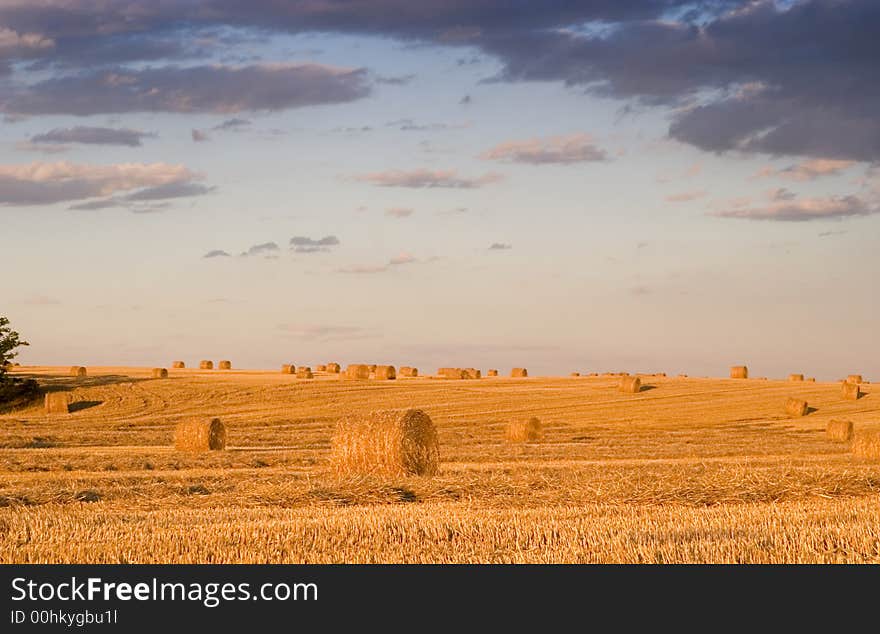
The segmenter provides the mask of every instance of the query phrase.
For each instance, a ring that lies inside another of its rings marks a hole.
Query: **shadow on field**
[[[103,404],[103,401],[77,401],[69,404],[68,411],[71,413],[91,408]]]
[[[68,391],[78,387],[94,387],[128,383],[136,383],[153,380],[149,378],[139,378],[123,375],[104,375],[92,377],[49,376],[40,374],[31,374],[19,373],[15,376],[31,378],[37,380],[44,392]]]
[[[651,385],[642,385],[639,391],[642,392],[650,391],[651,390],[656,389],[657,386]]]

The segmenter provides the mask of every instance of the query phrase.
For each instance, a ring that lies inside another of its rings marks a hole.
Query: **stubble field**
[[[38,406],[0,416],[0,562],[259,563],[326,562],[869,562],[880,563],[880,463],[853,457],[847,444],[827,440],[824,427],[832,419],[852,420],[857,429],[880,430],[880,407],[872,384],[858,401],[842,401],[839,383],[646,377],[649,388],[638,394],[620,394],[614,377],[483,378],[476,380],[412,379],[353,381],[326,374],[309,381],[276,372],[172,370],[168,379],[152,379],[147,368],[90,368],[87,378],[68,377],[65,368],[19,367],[14,374],[34,376],[51,389],[73,390],[72,414],[49,416]],[[438,427],[441,457],[440,474],[429,478],[339,477],[327,467],[335,421],[343,414],[405,407],[423,408]],[[178,452],[171,448],[174,424],[195,415],[218,415],[227,426],[227,450],[198,454]],[[545,438],[539,443],[509,444],[503,435],[508,422],[534,416],[542,420]],[[814,411],[802,418],[789,418],[782,406],[789,395],[807,400]]]

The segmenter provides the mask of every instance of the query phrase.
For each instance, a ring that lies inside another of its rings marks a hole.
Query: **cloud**
[[[604,161],[608,159],[607,153],[595,145],[591,137],[586,134],[581,133],[565,136],[558,136],[541,139],[537,138],[527,140],[506,142],[496,146],[480,155],[482,159],[532,164],[536,165],[545,164],[568,164],[588,162]]]
[[[504,178],[500,174],[488,173],[480,177],[472,178],[461,177],[453,170],[439,170],[417,169],[412,171],[395,170],[365,174],[354,177],[358,180],[383,187],[428,188],[444,188],[471,189],[498,182]]]
[[[281,324],[276,328],[290,336],[308,340],[319,340],[323,341],[332,340],[341,340],[360,339],[375,336],[370,330],[361,327],[337,325],[293,324]]]
[[[231,257],[229,253],[223,250],[212,250],[201,257],[208,259],[220,257]]]
[[[35,143],[28,141],[16,142],[15,149],[19,151],[39,152],[47,155],[64,153],[70,151],[70,146],[61,144]]]
[[[855,161],[845,160],[821,159],[812,159],[780,169],[769,167],[762,168],[754,177],[758,178],[777,177],[802,182],[815,180],[823,176],[836,175],[854,165]]]
[[[488,250],[493,251],[504,250],[508,250],[512,249],[512,245],[505,243],[496,242],[491,244],[488,248]]]
[[[157,136],[154,134],[126,128],[120,129],[101,127],[76,126],[69,128],[57,128],[45,133],[33,136],[30,141],[35,144],[82,144],[105,145],[117,145],[131,147],[137,147],[142,145],[142,139]]]
[[[704,197],[707,195],[706,191],[701,190],[697,191],[683,192],[666,196],[665,199],[668,202],[687,202],[696,200]]]
[[[98,210],[108,208],[124,207],[124,202],[114,198],[110,198],[108,199],[96,200],[75,204],[68,207],[69,210]]]
[[[711,215],[727,218],[735,218],[753,220],[798,222],[815,220],[838,219],[871,215],[880,212],[880,207],[870,205],[858,197],[850,196],[788,200],[783,200],[763,206],[732,209],[717,212]]]
[[[315,253],[328,251],[333,247],[340,245],[339,239],[334,235],[329,235],[319,239],[314,239],[303,236],[295,236],[290,239],[289,244],[294,252],[301,253]]]
[[[163,186],[183,185],[199,177],[184,166],[161,163],[144,164],[140,163],[117,164],[100,166],[64,162],[48,163],[37,162],[23,165],[0,165],[0,205],[37,205],[109,196],[116,193]]]
[[[220,131],[237,130],[251,125],[252,121],[241,118],[230,118],[213,127],[212,129]]]
[[[212,192],[215,188],[192,182],[175,182],[148,188],[125,196],[125,201],[140,201],[161,200],[173,198],[200,196]]]
[[[629,289],[630,294],[634,296],[643,296],[651,294],[652,292],[651,288],[645,285],[638,285]]]
[[[202,142],[206,142],[210,140],[210,135],[206,132],[202,130],[192,129],[191,132],[191,137],[192,141],[198,143]]]
[[[391,258],[388,262],[389,266],[396,266],[414,263],[418,260],[411,254],[406,252],[402,252],[397,256]]]
[[[39,306],[54,305],[58,305],[62,303],[57,299],[41,295],[36,295],[26,298],[23,303],[29,305]]]
[[[246,256],[269,255],[279,251],[279,247],[277,243],[273,242],[267,242],[251,246],[247,251],[242,253],[241,255]]]
[[[408,118],[387,122],[385,127],[394,127],[401,131],[437,131],[466,128],[469,124],[432,123],[426,124],[420,123]]]
[[[344,267],[337,269],[337,273],[354,274],[376,274],[388,272],[397,267],[418,262],[418,258],[407,252],[403,252],[389,259],[387,263],[383,265],[359,265]]]
[[[365,71],[314,64],[258,64],[249,66],[209,66],[103,70],[51,78],[26,86],[16,85],[0,103],[0,109],[4,113],[34,115],[68,114],[81,116],[133,112],[215,113],[235,113],[247,111],[276,111],[299,107],[348,102],[366,97],[370,91]]]
[[[386,210],[385,215],[396,218],[405,218],[411,216],[415,211],[411,208],[390,208]]]

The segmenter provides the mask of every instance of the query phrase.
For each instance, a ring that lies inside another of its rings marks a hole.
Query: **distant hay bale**
[[[435,475],[439,466],[439,442],[436,428],[430,417],[422,409],[379,411],[364,415],[350,415],[340,420],[332,441],[331,464],[338,474],[360,473],[379,474],[388,476]]]
[[[369,379],[370,373],[369,366],[362,364],[349,364],[346,369],[346,378],[351,379]]]
[[[396,371],[394,366],[390,365],[377,365],[374,371],[374,375],[376,380],[396,380]]]
[[[842,386],[842,395],[845,400],[858,400],[861,396],[860,385],[856,383],[845,382],[841,384]]]
[[[497,369],[489,369],[487,372],[487,376],[493,377],[497,377],[499,374]]]
[[[199,417],[179,423],[176,427],[174,435],[174,446],[177,451],[191,451],[195,452],[217,450],[223,450],[226,445],[226,428],[219,418]]]
[[[327,366],[323,364],[316,366],[316,371],[321,372],[326,372],[326,370]]]
[[[326,366],[326,370],[328,373],[332,373],[336,374],[340,373],[341,368],[340,364],[336,363],[328,363]]]
[[[402,377],[418,377],[418,369],[414,367],[408,366],[401,366],[399,369],[399,375]]]
[[[160,378],[158,379],[168,378],[168,370],[165,368],[153,368],[151,372],[153,378]]]
[[[438,368],[437,375],[443,378],[450,379],[466,379],[467,375],[465,371],[459,368]]]
[[[815,377],[808,377],[807,379],[806,377],[806,382],[810,382],[815,383],[816,381]]]
[[[70,376],[77,377],[85,377],[87,374],[87,368],[80,366],[71,366],[69,370]]]
[[[231,370],[232,366],[231,361],[227,360],[221,360],[219,363],[218,368],[221,370]]]
[[[588,376],[591,377],[598,377],[599,375],[599,373],[597,372],[590,372]]]
[[[793,398],[787,398],[785,405],[785,411],[790,415],[796,417],[804,416],[808,413],[809,409],[807,401]]]
[[[511,421],[506,428],[506,440],[509,442],[536,442],[541,440],[543,436],[543,432],[542,425],[539,419],[534,416],[526,420]]]
[[[688,375],[686,374],[680,374],[679,373],[678,378],[688,378]]]
[[[482,375],[481,370],[473,368],[467,368],[464,370],[468,379],[481,379]]]
[[[182,369],[186,367],[185,362],[181,361],[173,361],[172,366],[172,368],[178,369]]]
[[[863,383],[863,379],[862,375],[858,374],[853,374],[848,376],[845,382],[859,384]]]
[[[622,376],[619,386],[619,391],[626,393],[639,393],[641,390],[641,381],[639,377],[633,376]]]
[[[730,369],[730,378],[735,379],[748,379],[748,370],[747,366],[732,366]]]
[[[69,413],[70,394],[66,392],[50,392],[45,394],[44,406],[46,414],[65,414]]]
[[[213,362],[209,360],[202,360],[199,365],[200,369],[205,370],[212,370],[213,368]]]
[[[581,375],[580,373],[575,371],[576,372],[571,372],[570,375],[572,377],[580,377]]]
[[[301,366],[296,369],[296,377],[299,379],[312,379],[314,376],[312,371],[309,366]]]
[[[528,377],[528,373],[526,368],[512,368],[510,377],[517,377],[521,378]]]
[[[874,430],[867,431],[861,430],[855,434],[852,441],[851,450],[854,456],[876,460],[880,459],[880,431]]]
[[[854,427],[852,421],[836,420],[832,420],[827,424],[826,431],[826,436],[830,439],[835,441],[846,442],[850,441],[853,435]]]
[[[804,375],[802,374],[790,374],[788,380],[792,382],[800,382],[804,381]]]
[[[293,364],[283,364],[281,367],[281,374],[295,374],[297,370],[296,366]]]
[[[369,366],[368,364],[369,371],[370,373],[374,373],[376,371],[377,365],[375,364],[370,364]]]

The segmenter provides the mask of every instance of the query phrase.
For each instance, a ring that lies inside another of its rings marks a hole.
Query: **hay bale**
[[[842,386],[842,395],[843,399],[848,400],[858,400],[861,396],[860,385],[856,383],[845,382],[841,384]]]
[[[79,366],[71,366],[69,370],[70,376],[77,377],[84,377],[87,375],[87,371],[85,367]]]
[[[748,370],[747,366],[732,366],[730,369],[730,378],[735,379],[748,379]]]
[[[526,368],[512,368],[510,377],[519,377],[521,378],[528,377],[528,373]]]
[[[173,361],[172,366],[172,368],[178,369],[182,369],[186,367],[185,362],[181,361]]]
[[[312,371],[309,366],[301,366],[296,369],[296,377],[299,379],[312,379],[314,376]]]
[[[218,368],[221,370],[231,370],[232,368],[231,361],[227,360],[221,360],[219,363]]]
[[[326,372],[326,370],[327,366],[325,364],[321,364],[316,366],[316,371],[321,372]]]
[[[326,372],[331,373],[337,374],[340,373],[341,368],[340,364],[336,363],[328,363],[326,366]]]
[[[497,377],[499,374],[497,369],[489,369],[487,372],[487,376],[493,377]]]
[[[539,442],[543,437],[543,432],[542,425],[539,419],[535,417],[532,417],[527,420],[511,421],[506,428],[506,440],[509,442]]]
[[[226,445],[226,429],[219,418],[201,417],[181,422],[176,426],[174,434],[174,446],[177,451],[198,451],[223,450]]]
[[[417,409],[372,412],[366,415],[350,415],[340,420],[332,441],[331,464],[338,474],[358,473],[382,474],[387,476],[434,475],[439,468],[439,445],[436,427],[427,414]]]
[[[439,368],[437,372],[437,376],[447,379],[464,379],[468,377],[465,371],[459,368]]]
[[[787,398],[785,405],[785,410],[790,416],[797,417],[805,416],[809,412],[809,407],[807,401],[793,398]]]
[[[161,379],[168,378],[168,370],[165,368],[153,368],[151,372],[152,378],[156,378]]]
[[[205,370],[212,370],[214,366],[213,367],[213,362],[209,360],[202,360],[199,365],[200,369]]]
[[[418,376],[418,372],[417,368],[408,366],[401,366],[399,370],[399,375],[402,377],[411,377],[413,378]]]
[[[578,372],[571,372],[570,375],[572,377],[579,377],[582,375]]]
[[[863,379],[862,375],[858,374],[852,374],[847,376],[846,382],[851,383],[859,384],[863,383]]]
[[[376,380],[396,380],[396,371],[394,366],[390,365],[377,365],[374,371],[374,376]]]
[[[800,382],[804,381],[804,375],[802,374],[790,374],[788,380],[792,382]]]
[[[854,427],[852,421],[836,420],[832,420],[827,424],[826,431],[826,436],[833,441],[846,442],[850,441],[852,439]]]
[[[49,392],[45,394],[44,407],[46,413],[49,414],[69,414],[70,394],[66,392]]]
[[[473,368],[466,368],[464,371],[468,379],[481,379],[482,377],[481,370]]]
[[[619,391],[625,393],[639,393],[641,390],[641,379],[636,376],[623,376],[619,384]]]
[[[880,431],[874,430],[867,431],[861,430],[857,433],[855,433],[852,441],[851,450],[854,456],[862,458],[877,460],[880,459]]]
[[[281,367],[281,374],[295,374],[297,370],[296,366],[293,364],[283,364]]]
[[[807,379],[806,377],[806,382],[810,382],[815,383],[816,381],[815,377],[808,377]]]
[[[352,364],[347,366],[346,371],[346,379],[369,379],[370,373],[369,366],[362,364]]]

